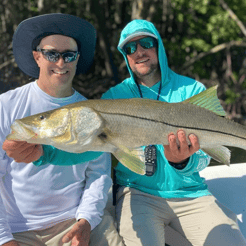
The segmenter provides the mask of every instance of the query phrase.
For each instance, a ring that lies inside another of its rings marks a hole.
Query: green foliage
[[[232,90],[228,89],[225,93],[226,94],[226,98],[225,103],[227,104],[231,104],[235,103],[238,98],[240,98],[241,94],[240,96],[240,93],[236,93]]]
[[[184,75],[192,77],[202,82],[208,87],[215,84],[219,84],[219,94],[227,108],[227,113],[233,115],[232,108],[238,114],[246,111],[244,90],[246,86],[244,77],[245,73],[246,38],[237,21],[231,16],[232,11],[245,28],[246,18],[245,12],[246,0],[226,0],[227,9],[221,5],[220,0],[144,0],[140,1],[118,0],[42,0],[5,0],[0,5],[1,16],[0,23],[0,79],[2,85],[2,92],[28,82],[28,78],[19,70],[13,60],[11,42],[14,31],[19,23],[23,20],[36,15],[57,12],[72,14],[84,18],[93,24],[98,32],[98,37],[94,64],[86,75],[77,76],[74,81],[74,87],[88,98],[99,98],[109,87],[113,86],[129,76],[122,56],[117,49],[120,32],[128,22],[135,18],[144,18],[153,22],[161,34],[168,58],[169,66],[175,71]]]
[[[204,39],[198,38],[188,39],[184,38],[184,41],[181,47],[181,48],[185,50],[187,47],[191,47],[196,50],[199,51],[208,51],[212,48],[211,44],[208,44]]]
[[[231,19],[229,18],[227,13],[217,13],[209,18],[209,21],[207,25],[207,31],[212,34],[211,35],[212,43],[213,45],[217,45],[221,42],[230,40],[233,38],[237,39],[237,38],[241,32],[239,28],[235,22]]]

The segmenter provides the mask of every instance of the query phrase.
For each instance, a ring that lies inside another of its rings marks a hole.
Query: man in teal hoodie
[[[169,145],[147,146],[152,152],[154,164],[148,164],[146,175],[141,175],[134,173],[119,163],[115,169],[116,182],[118,186],[116,208],[116,215],[119,232],[127,246],[135,245],[158,246],[165,244],[165,227],[168,225],[185,237],[193,245],[246,245],[238,226],[233,213],[218,203],[208,190],[203,178],[199,177],[199,172],[209,165],[210,159],[203,151],[199,150],[199,141],[195,135],[188,136],[191,145],[188,145],[184,131],[180,130],[176,133],[170,133],[168,137]],[[130,77],[108,91],[103,95],[102,99],[135,98],[147,98],[171,103],[180,102],[204,90],[204,85],[197,81],[177,74],[169,68],[164,46],[160,35],[152,23],[144,20],[133,20],[122,30],[118,48],[123,55],[130,73]],[[49,148],[52,156],[45,150],[45,155],[33,164],[40,165],[47,163],[59,164],[61,160],[67,160],[63,165],[70,165],[75,163],[68,163],[71,158],[65,158],[65,155],[74,156],[53,148]]]
[[[208,190],[203,178],[199,177],[199,171],[208,166],[211,158],[199,149],[199,143],[197,137],[193,135],[188,136],[192,145],[187,144],[185,132],[181,130],[176,135],[169,133],[169,146],[156,145],[157,161],[156,170],[152,169],[148,175],[142,176],[134,173],[119,163],[115,169],[116,177],[116,183],[120,186],[117,193],[116,216],[120,235],[122,236],[126,245],[149,245],[156,246],[163,245],[165,241],[165,227],[168,225],[181,234],[193,245],[245,245],[244,239],[236,222],[230,218],[232,214],[228,215],[228,210],[218,203]],[[169,68],[164,46],[160,35],[152,23],[144,20],[133,20],[122,31],[118,47],[124,58],[131,76],[105,93],[102,98],[107,99],[130,98],[146,98],[173,103],[180,102],[204,90],[204,85],[197,81],[177,74]],[[175,143],[178,138],[179,146]]]

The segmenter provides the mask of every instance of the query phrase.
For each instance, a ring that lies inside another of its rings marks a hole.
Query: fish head
[[[53,110],[26,117],[21,119],[17,119],[11,126],[11,132],[6,139],[11,140],[27,141],[29,143],[46,144],[50,144],[54,140],[61,138],[61,136],[66,136],[67,131],[70,125],[70,118],[69,109],[65,108],[61,108],[59,109]]]

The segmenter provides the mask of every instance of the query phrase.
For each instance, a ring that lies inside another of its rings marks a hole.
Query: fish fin
[[[208,89],[194,96],[187,99],[180,103],[187,104],[193,104],[211,111],[220,116],[226,116],[226,113],[221,105],[219,100],[217,96],[217,89],[218,85],[211,87]]]
[[[112,153],[124,166],[128,168],[132,171],[136,173],[141,175],[145,175],[145,160],[144,149],[140,147],[141,148],[132,148],[130,149],[124,146],[120,146],[116,151]]]
[[[207,147],[201,148],[202,150],[214,159],[219,162],[228,165],[226,166],[230,166],[231,151],[226,147],[224,146],[215,146],[211,147]]]

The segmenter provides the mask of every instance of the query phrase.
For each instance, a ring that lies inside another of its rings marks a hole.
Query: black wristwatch
[[[180,163],[175,163],[168,161],[170,165],[179,170],[180,170],[184,169],[187,165],[189,161],[190,157],[187,158],[187,159]]]

